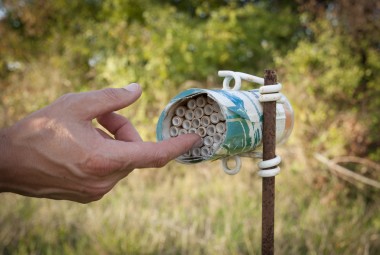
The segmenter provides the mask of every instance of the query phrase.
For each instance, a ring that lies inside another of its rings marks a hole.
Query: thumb
[[[76,109],[80,109],[79,113],[81,119],[91,120],[103,114],[118,110],[128,106],[135,102],[141,95],[142,91],[140,86],[136,82],[122,88],[108,88],[100,90],[95,91],[85,92],[77,94],[76,101],[79,107]],[[75,106],[75,102],[73,103]]]

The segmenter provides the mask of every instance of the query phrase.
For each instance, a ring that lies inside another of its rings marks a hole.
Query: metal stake
[[[274,219],[275,197],[275,177],[268,177],[262,179],[262,255],[274,255]],[[263,102],[263,160],[267,160],[275,158],[276,136],[275,138],[276,126],[276,102]],[[275,70],[265,70],[264,81],[264,85],[272,85],[277,83],[277,76]]]

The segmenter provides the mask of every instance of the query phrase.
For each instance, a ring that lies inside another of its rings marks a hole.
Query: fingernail
[[[131,92],[134,92],[140,89],[140,88],[139,84],[135,83],[132,83],[128,85],[123,87],[125,89]]]

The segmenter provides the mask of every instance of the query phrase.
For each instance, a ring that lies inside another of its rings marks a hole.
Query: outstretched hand
[[[118,181],[125,177],[135,168],[160,167],[197,145],[200,141],[200,136],[193,134],[185,135],[156,143],[150,142],[143,142],[139,134],[129,120],[114,112],[135,102],[141,96],[141,87],[134,83],[121,89],[109,88],[97,91],[69,94],[63,96],[50,105],[34,113],[7,129],[0,131],[0,192],[12,192],[30,196],[70,200],[85,203],[100,199],[115,186]],[[115,137],[113,137],[93,126],[91,121],[95,119]]]

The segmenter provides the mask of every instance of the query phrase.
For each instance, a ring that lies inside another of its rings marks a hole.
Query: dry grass
[[[190,168],[174,163],[169,164],[166,168],[137,170],[133,173],[100,201],[87,205],[81,205],[70,202],[25,198],[10,194],[1,194],[0,223],[0,250],[4,254],[260,254],[261,226],[261,182],[254,172],[255,166],[248,160],[244,160],[244,170],[236,176],[227,176],[219,168],[219,162],[200,164]],[[380,220],[378,203],[365,201],[365,197],[359,195],[352,199],[346,199],[348,189],[334,180],[326,180],[321,183],[315,183],[314,172],[301,163],[285,161],[282,174],[277,178],[276,193],[276,254],[378,254],[380,250]],[[298,151],[281,150],[286,159],[291,160]]]

